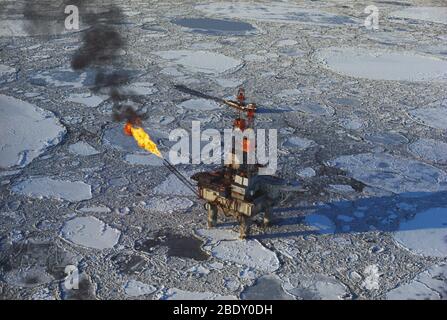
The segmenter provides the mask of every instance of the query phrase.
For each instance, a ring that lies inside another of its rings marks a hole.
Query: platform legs
[[[240,226],[240,239],[246,239],[249,235],[250,229],[251,219],[243,215],[238,216],[238,218]]]
[[[217,206],[207,203],[205,206],[207,210],[208,214],[207,222],[208,226],[208,228],[214,228],[217,224],[217,215],[218,211]]]
[[[264,212],[263,222],[264,228],[269,227],[271,224],[271,208],[266,208]]]

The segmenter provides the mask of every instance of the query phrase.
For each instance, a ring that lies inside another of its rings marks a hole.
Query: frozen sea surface
[[[197,231],[197,234],[202,237],[208,239],[207,245],[204,247],[216,258],[225,261],[231,261],[241,266],[245,266],[266,272],[273,272],[280,267],[280,263],[275,253],[272,251],[264,247],[261,243],[256,240],[246,240],[242,241],[238,239],[238,234],[230,230],[221,230],[217,229],[209,230],[202,229]]]
[[[409,114],[414,118],[420,122],[430,127],[438,129],[447,129],[447,112],[446,114],[447,109],[444,105],[439,107],[421,108],[409,111]]]
[[[350,297],[349,292],[345,285],[334,278],[318,274],[309,276],[297,274],[289,276],[283,288],[290,294],[301,300],[339,300]]]
[[[86,142],[80,141],[69,146],[69,151],[74,154],[81,156],[89,156],[96,155],[100,153],[96,149]]]
[[[85,217],[77,217],[65,223],[61,231],[61,236],[65,239],[73,243],[84,247],[97,249],[101,250],[114,247],[118,243],[121,233],[120,231],[107,225],[103,221],[91,216]]]
[[[12,191],[26,196],[39,199],[48,198],[58,200],[65,200],[71,202],[76,202],[91,199],[92,197],[91,190],[91,186],[83,182],[75,181],[76,182],[61,180],[57,180],[47,177],[36,177],[34,178],[30,178],[14,185]]]
[[[409,283],[402,284],[387,293],[386,298],[390,300],[447,300],[447,294],[446,290],[447,286],[447,265],[436,265],[421,273]]]
[[[1,138],[0,159],[0,168],[5,169],[17,166],[23,167],[29,164],[35,158],[42,154],[49,148],[61,142],[66,132],[66,130],[53,115],[54,114],[34,106],[26,102],[4,95],[0,95],[0,134]]]
[[[330,47],[318,50],[315,56],[326,68],[346,76],[376,80],[383,80],[406,81],[417,82],[424,81],[447,82],[447,61],[434,57],[408,52],[390,51],[381,49],[345,48]]]
[[[440,164],[447,164],[447,143],[439,140],[429,139],[420,139],[409,145],[409,151],[417,157],[424,160],[435,163]]]
[[[394,238],[399,244],[416,254],[435,257],[447,257],[447,208],[433,208],[423,212],[417,213],[415,217],[406,221],[400,223],[399,230],[395,233]]]
[[[130,280],[125,284],[124,288],[125,294],[130,297],[136,297],[150,294],[154,293],[157,289],[153,286],[136,280]]]
[[[415,7],[411,8],[405,8],[405,9],[393,12],[390,16],[398,18],[419,20],[436,23],[447,24],[447,7]]]
[[[223,296],[216,293],[208,292],[197,292],[187,291],[176,288],[172,288],[167,290],[162,294],[160,295],[159,299],[162,300],[237,300],[237,297],[233,296]]]
[[[417,161],[380,153],[376,154],[362,154],[342,156],[334,160],[329,161],[329,165],[347,171],[350,176],[370,186],[396,193],[419,192],[434,192],[447,190],[447,176],[445,172],[430,165]]]
[[[266,3],[222,2],[204,4],[196,5],[196,9],[212,15],[217,15],[222,17],[261,21],[266,22],[289,23],[298,23],[316,25],[348,25],[356,23],[354,19],[348,16],[338,15],[315,9],[309,9],[295,5],[291,3],[278,2]]]
[[[13,81],[16,79],[17,72],[15,68],[0,64],[0,84]]]
[[[168,51],[163,51],[155,52],[156,55],[171,62],[174,66],[177,65],[181,66],[184,70],[193,73],[202,73],[210,75],[217,75],[226,72],[235,71],[241,68],[244,63],[240,60],[226,56],[222,54],[209,51],[176,50],[172,50]]]

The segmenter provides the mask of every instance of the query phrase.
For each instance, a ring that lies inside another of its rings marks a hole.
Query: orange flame
[[[146,133],[142,127],[135,127],[130,123],[129,122],[125,125],[124,129],[124,133],[129,136],[133,136],[133,137],[136,141],[138,143],[139,147],[144,149],[161,158],[162,158],[162,155],[158,149],[157,145],[151,140],[150,136]]]

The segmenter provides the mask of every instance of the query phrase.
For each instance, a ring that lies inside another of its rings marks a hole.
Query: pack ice
[[[0,63],[0,84],[2,84],[8,82],[14,81],[16,77],[16,73],[17,73],[16,69],[5,65],[1,65]]]
[[[242,61],[231,57],[228,57],[222,54],[208,51],[178,50],[171,50],[169,51],[163,51],[155,52],[154,54],[160,57],[184,68],[184,70],[193,73],[203,73],[211,75],[217,75],[224,72],[235,71],[242,67],[243,63]]]
[[[77,217],[65,223],[60,233],[63,238],[73,243],[84,247],[97,249],[101,250],[114,247],[118,243],[121,233],[120,231],[109,226],[102,221],[92,216],[85,217]]]
[[[407,19],[412,19],[438,23],[447,24],[447,7],[411,7],[413,8],[408,8],[391,13],[391,17]]]
[[[288,23],[296,23],[320,25],[347,25],[356,23],[356,21],[350,17],[333,14],[316,9],[306,9],[290,3],[278,2],[260,4],[262,3],[220,2],[215,3],[196,5],[195,8],[206,13],[216,15],[223,17],[239,19],[255,20],[267,22]]]
[[[280,263],[275,253],[272,251],[264,247],[261,243],[256,240],[248,240],[240,241],[238,238],[238,234],[230,230],[216,229],[208,230],[202,229],[197,231],[197,235],[198,235],[209,240],[205,247],[214,257],[224,261],[230,261],[240,265],[249,267],[258,270],[266,272],[273,272],[280,268]]]
[[[383,153],[367,153],[365,154],[349,155],[343,156],[328,162],[329,165],[347,171],[350,176],[366,184],[367,185],[395,193],[420,192],[435,192],[447,190],[447,174],[443,171],[430,165],[417,161],[394,156]]]
[[[395,241],[415,254],[434,257],[447,257],[447,208],[433,208],[419,213],[412,219],[407,221],[401,222],[399,229],[394,236]]]
[[[447,61],[433,56],[423,55],[411,52],[403,52],[386,50],[382,49],[348,48],[329,47],[318,50],[315,56],[323,66],[342,75],[374,80],[388,80],[401,81],[422,82],[426,81],[443,82],[447,82]]]
[[[91,186],[80,181],[73,182],[71,181],[57,180],[47,177],[32,177],[13,185],[12,190],[13,192],[34,198],[42,199],[43,198],[48,198],[58,200],[65,200],[71,202],[76,202],[91,199],[92,197],[91,190]]]
[[[45,152],[48,148],[60,143],[66,132],[66,130],[53,115],[54,114],[34,106],[26,102],[4,95],[0,95],[0,168],[5,169],[17,166],[23,167],[29,164],[35,158]]]

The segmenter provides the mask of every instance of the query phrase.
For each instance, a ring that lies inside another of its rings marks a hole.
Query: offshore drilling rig
[[[177,85],[176,89],[185,93],[211,100],[230,107],[238,112],[238,116],[233,123],[233,129],[245,134],[240,141],[233,138],[231,151],[225,165],[217,170],[209,172],[202,172],[194,174],[191,179],[197,181],[197,187],[166,159],[164,159],[156,144],[152,140],[142,127],[142,120],[144,116],[137,113],[130,107],[120,111],[114,115],[115,120],[120,121],[125,120],[124,133],[129,136],[133,136],[140,147],[163,159],[164,166],[198,197],[204,200],[208,216],[208,228],[216,227],[219,214],[235,218],[240,224],[240,239],[248,237],[253,218],[263,212],[263,226],[267,227],[271,222],[271,209],[280,197],[280,191],[283,180],[275,176],[261,175],[259,171],[263,166],[258,164],[250,164],[249,156],[256,148],[256,144],[249,140],[246,135],[250,130],[254,132],[254,120],[257,109],[256,103],[246,103],[244,89],[239,89],[236,100],[220,99],[183,86]]]
[[[240,238],[244,239],[249,235],[251,222],[256,215],[263,213],[263,226],[267,227],[271,222],[271,209],[280,197],[280,186],[283,180],[274,176],[260,175],[258,170],[263,166],[258,164],[248,164],[249,152],[254,152],[256,145],[252,145],[251,141],[244,135],[241,141],[242,145],[237,145],[238,141],[233,138],[232,149],[229,155],[230,158],[223,167],[211,172],[202,172],[194,174],[191,179],[197,181],[198,196],[206,202],[205,207],[208,214],[208,228],[216,227],[219,213],[234,218],[240,223]],[[210,99],[232,108],[238,112],[238,116],[233,123],[233,129],[245,133],[249,130],[254,131],[254,120],[257,109],[256,104],[246,102],[244,89],[239,89],[236,100],[220,99],[183,86],[175,86],[178,90],[201,98]],[[237,152],[240,147],[243,152]]]

